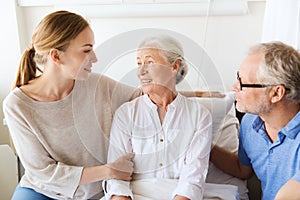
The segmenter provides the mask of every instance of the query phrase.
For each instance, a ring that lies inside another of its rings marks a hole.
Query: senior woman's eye
[[[154,62],[150,60],[151,61],[147,61],[146,64],[149,64],[147,65],[152,64],[154,63]]]

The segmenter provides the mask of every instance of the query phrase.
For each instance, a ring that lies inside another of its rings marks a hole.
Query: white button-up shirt
[[[135,152],[134,163],[134,171],[133,180],[137,180],[150,178],[173,179],[179,179],[177,187],[172,196],[179,195],[194,199],[201,199],[203,195],[203,184],[205,181],[208,168],[212,134],[212,120],[209,111],[194,100],[191,100],[178,94],[172,103],[168,105],[167,112],[162,123],[161,123],[158,115],[157,106],[151,101],[147,95],[142,96],[124,104],[116,111],[111,131],[108,158],[108,162],[112,162],[126,153]],[[130,196],[133,200],[129,182],[114,180],[108,180],[106,189],[109,196],[116,195]]]

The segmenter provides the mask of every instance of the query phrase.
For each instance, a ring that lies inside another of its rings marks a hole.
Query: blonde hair
[[[250,49],[249,54],[261,53],[264,55],[262,61],[259,66],[257,77],[262,83],[278,85],[284,85],[286,89],[286,93],[285,98],[286,98],[299,104],[300,100],[300,56],[299,52],[292,47],[285,44],[281,42],[272,42],[268,43],[263,43],[256,45]]]
[[[71,41],[83,31],[89,24],[86,19],[79,15],[68,11],[57,11],[47,15],[36,27],[32,36],[32,43],[30,47],[25,50],[20,60],[19,66],[13,88],[28,84],[29,81],[35,79],[37,75],[37,71],[43,72],[37,65],[44,65],[47,61],[47,56],[51,49],[54,48],[63,51],[67,49]]]
[[[157,35],[155,36],[147,37],[139,44],[138,49],[146,48],[149,47],[153,47],[159,49],[162,56],[167,59],[169,63],[172,63],[176,61],[176,60],[180,60],[180,67],[177,74],[176,79],[176,84],[177,84],[183,80],[187,73],[188,69],[188,67],[184,58],[184,54],[183,49],[179,41],[172,37],[168,35]]]

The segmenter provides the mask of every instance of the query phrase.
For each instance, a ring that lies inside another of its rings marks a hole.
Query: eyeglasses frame
[[[239,83],[240,87],[239,90],[240,88],[241,92],[243,87],[250,88],[263,88],[271,86],[275,86],[271,84],[243,84],[241,78],[239,76],[239,72],[237,72],[237,79]]]

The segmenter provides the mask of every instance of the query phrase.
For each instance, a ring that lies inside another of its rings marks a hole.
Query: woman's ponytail
[[[33,44],[32,46],[26,49],[23,54],[20,61],[18,70],[15,81],[13,85],[13,89],[20,86],[28,84],[29,81],[35,79],[36,77],[37,70],[41,72],[42,72],[38,66],[37,65],[34,58],[35,56],[35,50]]]

